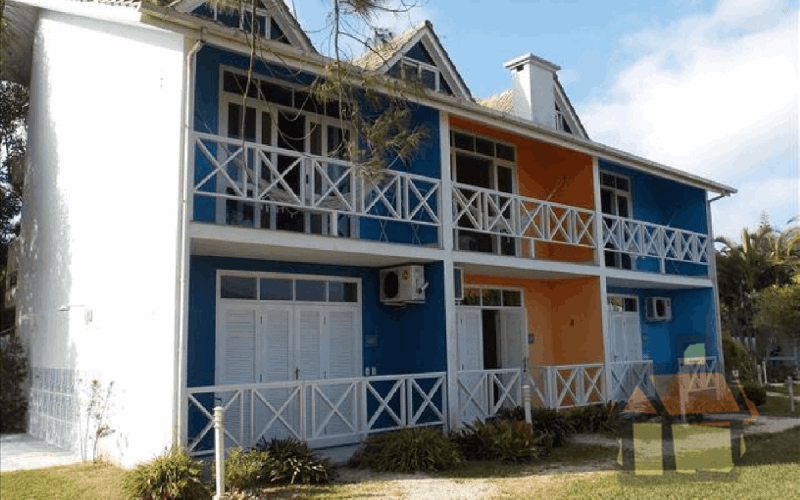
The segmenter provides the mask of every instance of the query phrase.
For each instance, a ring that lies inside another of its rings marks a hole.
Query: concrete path
[[[77,463],[82,461],[79,455],[56,447],[38,438],[25,434],[7,434],[0,436],[0,472],[7,472],[19,470],[25,470]]]

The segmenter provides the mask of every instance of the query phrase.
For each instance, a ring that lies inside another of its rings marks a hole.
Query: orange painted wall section
[[[515,144],[517,152],[517,179],[519,195],[587,209],[594,210],[594,198],[592,158],[588,155],[495,129],[451,115],[450,120],[451,127]],[[537,258],[574,262],[591,262],[594,256],[592,249],[559,244],[537,242],[536,247]]]
[[[534,365],[574,364],[603,362],[603,339],[600,288],[599,278],[587,278],[563,280],[530,280],[474,275],[465,275],[466,285],[503,286],[520,288],[524,290],[525,305],[527,312],[527,330],[535,335],[535,343],[529,346],[529,364]]]

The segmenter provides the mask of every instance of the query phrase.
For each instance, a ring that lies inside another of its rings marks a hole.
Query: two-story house
[[[722,371],[719,313],[713,257],[710,202],[734,189],[591,141],[559,82],[558,66],[529,54],[507,62],[510,90],[482,101],[474,97],[428,22],[347,63],[354,73],[375,76],[379,93],[399,79],[414,80],[421,89],[409,98],[410,122],[427,133],[410,162],[396,162],[380,177],[365,177],[342,146],[354,132],[343,118],[347,104],[318,102],[309,91],[332,61],[318,52],[281,0],[263,0],[257,11],[258,57],[250,70],[250,12],[219,11],[201,0],[181,0],[166,8],[133,1],[9,0],[5,9],[15,19],[16,47],[7,77],[30,84],[29,154],[20,238],[15,245],[17,330],[27,344],[32,368],[29,432],[69,448],[78,446],[84,381],[114,382],[110,424],[115,432],[100,443],[106,455],[127,465],[149,458],[174,442],[199,455],[211,452],[211,407],[226,407],[226,444],[248,447],[261,437],[292,436],[318,447],[352,443],[373,432],[414,425],[455,427],[521,403],[523,385],[530,385],[533,404],[561,409],[628,397],[634,385],[689,370]]]

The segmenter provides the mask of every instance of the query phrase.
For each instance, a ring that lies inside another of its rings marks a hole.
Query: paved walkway
[[[7,434],[0,436],[0,472],[6,472],[22,470],[36,469],[60,465],[65,465],[82,462],[80,456],[47,443],[40,439],[26,434]]]

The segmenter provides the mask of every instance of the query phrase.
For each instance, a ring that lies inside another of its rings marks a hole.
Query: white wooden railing
[[[195,157],[195,170],[193,192],[197,196],[306,210],[329,214],[333,222],[336,216],[354,216],[432,226],[440,225],[440,180],[428,177],[387,169],[379,178],[371,179],[361,175],[358,167],[350,162],[331,157],[321,157],[265,145],[194,131]]]
[[[543,241],[591,248],[595,246],[594,232],[595,212],[575,207],[463,184],[453,183],[453,223],[456,228],[466,230],[501,236],[526,239],[530,241]],[[534,257],[534,245],[530,244],[530,257]]]
[[[187,388],[190,434],[187,445],[190,455],[200,455],[212,453],[210,441],[213,427],[213,406],[220,405],[225,409],[224,437],[226,447],[253,447],[263,436],[267,439],[291,437],[307,442],[311,446],[324,446],[357,439],[365,434],[410,426],[431,425],[444,425],[447,421],[446,373],[426,373],[422,374],[381,376],[376,377],[210,386]]]
[[[716,357],[712,356],[710,357],[701,357],[679,358],[679,373],[681,376],[681,385],[687,391],[701,391],[711,389],[717,389],[717,382],[718,378],[716,373],[718,370]]]
[[[494,370],[476,370],[458,371],[457,377],[459,412],[461,422],[465,424],[471,424],[477,419],[482,421],[497,414],[502,408],[510,408],[522,405],[522,371],[518,369],[498,369]]]
[[[665,273],[665,261],[670,260],[704,265],[708,265],[712,244],[708,235],[640,221],[604,214],[602,218],[603,238],[603,246],[608,249],[641,257],[654,257],[660,259],[661,272]]]
[[[653,396],[654,388],[652,383],[653,369],[653,364],[652,360],[642,360],[640,361],[630,361],[612,362],[606,363],[607,386],[609,390],[607,394],[608,401],[614,401],[627,400],[633,393],[637,386],[641,389],[646,396]]]
[[[637,384],[647,392],[651,387],[652,361],[643,361],[565,365],[531,366],[528,374],[531,391],[532,405],[556,409],[563,409],[628,398]]]

